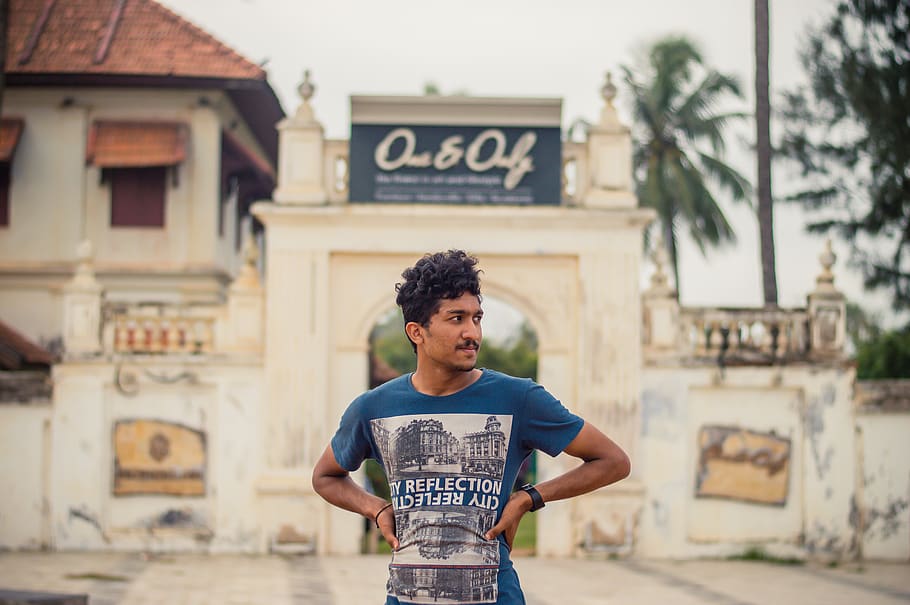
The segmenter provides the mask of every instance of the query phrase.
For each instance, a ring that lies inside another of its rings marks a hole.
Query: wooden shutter
[[[111,227],[165,227],[166,182],[167,168],[162,166],[151,167],[119,168],[108,169],[111,193]]]

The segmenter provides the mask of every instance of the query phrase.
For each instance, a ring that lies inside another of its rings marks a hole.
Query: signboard
[[[773,434],[752,431],[738,427],[703,426],[698,433],[698,443],[701,453],[698,463],[696,481],[696,497],[723,498],[748,502],[785,506],[787,498],[790,464],[790,440]]]
[[[559,128],[538,128],[471,126],[446,127],[435,126],[352,125],[350,149],[350,202],[492,204],[558,204],[560,200],[561,145]]]
[[[125,420],[116,422],[113,436],[115,457],[114,466],[114,495],[153,494],[163,494],[189,496],[201,496],[205,494],[205,475],[206,457],[204,433],[178,424],[152,420]]]

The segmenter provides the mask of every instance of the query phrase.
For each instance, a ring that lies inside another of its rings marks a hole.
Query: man
[[[386,603],[493,603],[515,605],[526,603],[509,555],[521,516],[552,501],[580,495],[627,477],[631,466],[627,455],[600,431],[563,407],[550,393],[532,381],[474,367],[482,339],[481,320],[483,316],[477,259],[457,249],[425,256],[401,274],[405,281],[396,285],[397,301],[403,312],[406,333],[417,355],[416,372],[393,380],[358,397],[344,413],[338,430],[314,469],[313,487],[328,502],[366,517],[374,522],[393,549]],[[563,451],[584,461],[579,466],[553,479],[511,493],[521,464],[535,448],[554,456]],[[348,476],[367,458],[377,459],[387,471],[392,499],[391,504],[356,485]]]

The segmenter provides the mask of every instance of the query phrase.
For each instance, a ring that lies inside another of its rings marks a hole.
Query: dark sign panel
[[[561,152],[560,131],[557,127],[415,126],[353,124],[350,144],[350,202],[492,204],[559,204],[561,189]]]

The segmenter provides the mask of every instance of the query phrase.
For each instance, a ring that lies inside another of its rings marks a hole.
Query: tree
[[[765,305],[776,305],[778,301],[773,230],[773,208],[771,168],[769,75],[769,0],[755,0],[754,7],[755,51],[756,69],[755,73],[756,113],[757,193],[763,292]]]
[[[828,20],[816,30],[810,30],[802,61],[807,69],[808,85],[787,92],[781,111],[786,130],[779,151],[795,163],[804,178],[799,189],[786,198],[803,203],[816,219],[807,226],[811,232],[833,232],[851,244],[851,261],[862,269],[866,288],[891,290],[895,310],[910,308],[910,128],[910,0],[841,0]]]
[[[727,96],[742,97],[737,79],[706,67],[694,43],[684,37],[669,37],[658,41],[649,49],[647,65],[637,70],[623,66],[624,80],[633,100],[633,136],[635,140],[634,163],[638,197],[642,205],[653,208],[657,211],[678,288],[679,284],[677,245],[678,231],[685,226],[703,254],[707,246],[735,241],[735,235],[708,185],[709,180],[728,192],[735,201],[748,201],[752,189],[746,179],[721,159],[725,147],[722,129],[732,120],[745,117],[742,113],[717,113],[717,105]],[[705,144],[710,145],[711,153],[703,150]]]
[[[501,343],[488,339],[484,339],[478,357],[477,366],[493,369],[515,376],[536,379],[538,355],[536,334],[527,322],[523,322],[517,332]],[[371,352],[401,374],[416,370],[416,356],[410,343],[404,333],[403,322],[400,312],[388,316],[375,327],[371,336]]]
[[[902,329],[884,331],[869,340],[861,342],[857,348],[856,361],[858,379],[887,379],[910,378],[910,326]]]

